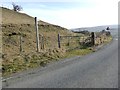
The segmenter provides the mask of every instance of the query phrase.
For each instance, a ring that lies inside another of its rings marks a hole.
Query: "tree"
[[[12,3],[13,7],[13,10],[16,11],[21,11],[23,8],[19,5],[14,4],[16,3]]]

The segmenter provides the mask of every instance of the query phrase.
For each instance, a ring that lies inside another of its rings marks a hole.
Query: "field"
[[[31,68],[34,68],[40,66],[44,66],[48,63],[59,60],[61,58],[70,57],[78,55],[85,55],[94,51],[94,50],[89,47],[85,46],[80,43],[81,41],[84,42],[83,38],[84,36],[84,39],[88,37],[89,36],[84,34],[78,33],[74,33],[70,31],[65,28],[55,25],[39,20],[38,22],[40,41],[40,52],[36,52],[36,34],[35,29],[34,18],[26,14],[21,13],[10,10],[6,8],[1,8],[2,10],[2,25],[1,23],[2,29],[2,53],[1,51],[2,57],[2,70],[3,76],[5,76]],[[103,43],[99,42],[100,37],[97,38],[95,42],[96,44],[97,45],[102,44],[111,40],[111,37],[101,36],[102,42]],[[61,48],[58,48],[58,34],[60,34],[60,36],[80,36],[76,38],[67,38],[61,39]],[[102,39],[105,38],[107,39]]]

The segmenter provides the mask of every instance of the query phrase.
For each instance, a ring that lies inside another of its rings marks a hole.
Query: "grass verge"
[[[65,49],[58,49],[54,50],[56,49],[52,50],[50,49],[47,51],[42,52],[38,53],[35,52],[23,55],[18,55],[14,56],[14,58],[11,62],[7,62],[7,61],[2,64],[3,65],[2,70],[2,75],[3,77],[8,76],[14,73],[20,72],[31,68],[42,67],[46,66],[47,64],[51,62],[60,60],[65,58],[69,58],[77,56],[83,56],[89,54],[96,51],[93,49],[98,46],[94,46],[96,47],[88,47],[75,49],[68,51],[63,50]],[[110,42],[111,42],[112,38],[113,37],[109,37],[103,44],[105,45],[106,44]]]

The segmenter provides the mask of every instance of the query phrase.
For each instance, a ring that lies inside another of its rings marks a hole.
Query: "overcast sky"
[[[59,25],[66,28],[70,29],[71,28],[88,27],[95,26],[106,25],[117,24],[118,22],[118,1],[120,0],[43,0],[27,0],[23,2],[20,1],[22,0],[7,0],[3,2],[1,2],[1,6],[8,7],[8,8],[12,8],[12,7],[11,3],[14,2],[17,4],[22,6],[23,7],[23,11],[22,12],[26,13],[34,17],[38,17],[38,19],[54,24]]]

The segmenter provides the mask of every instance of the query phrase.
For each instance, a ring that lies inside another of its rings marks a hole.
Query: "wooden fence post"
[[[93,31],[91,34],[91,45],[94,46],[95,44],[95,33]]]
[[[68,46],[70,46],[70,37],[68,37]]]
[[[40,42],[41,49],[44,49],[44,36],[39,34]]]
[[[20,53],[23,51],[22,46],[22,36],[20,34]]]
[[[43,36],[41,34],[40,38],[41,46],[41,50],[43,45],[42,38]]]
[[[39,35],[38,28],[38,24],[37,17],[35,17],[35,23],[36,35],[36,40],[37,52],[41,51],[40,50],[39,45]]]
[[[102,42],[102,38],[100,36],[100,45]]]
[[[60,41],[60,34],[58,34],[58,48],[61,48]]]
[[[44,36],[42,36],[42,49],[44,49]]]

